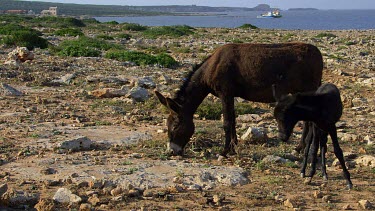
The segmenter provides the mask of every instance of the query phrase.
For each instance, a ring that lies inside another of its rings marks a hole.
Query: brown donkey
[[[216,49],[213,54],[199,65],[195,67],[173,99],[165,97],[155,90],[155,93],[161,103],[167,107],[171,112],[167,121],[169,141],[169,150],[176,155],[181,155],[185,146],[189,141],[194,132],[193,115],[206,96],[210,93],[220,98],[222,103],[224,121],[225,141],[225,146],[222,152],[224,156],[229,152],[233,152],[237,143],[237,139],[235,125],[235,118],[234,97],[240,97],[250,101],[267,103],[274,102],[272,88],[272,84],[278,84],[278,93],[283,94],[311,91],[316,90],[321,83],[323,64],[321,53],[315,46],[309,44],[299,43],[284,43],[282,44],[227,44]]]

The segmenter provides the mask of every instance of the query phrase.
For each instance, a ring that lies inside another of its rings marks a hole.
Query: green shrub
[[[5,35],[10,35],[16,33],[14,32],[22,31],[26,31],[28,32],[37,34],[39,36],[43,35],[42,34],[42,33],[38,31],[31,28],[27,28],[23,26],[17,24],[11,23],[9,24],[0,24],[0,34]]]
[[[61,56],[84,57],[96,57],[101,55],[101,50],[109,50],[110,48],[114,48],[118,47],[114,45],[107,42],[103,40],[85,37],[79,37],[78,39],[74,40],[68,40],[64,41],[55,49],[54,49],[57,54]]]
[[[125,51],[113,50],[106,53],[105,57],[111,59],[115,59],[121,61],[128,61],[133,62],[138,65],[158,65],[169,68],[172,68],[178,65],[178,62],[177,62],[170,56],[166,54],[160,54],[156,56],[155,56],[141,52],[133,51]]]
[[[186,25],[178,25],[176,26],[165,26],[149,28],[143,32],[146,37],[152,38],[156,38],[162,36],[178,37],[188,35],[195,33],[193,32],[194,28],[191,27]]]
[[[127,39],[125,40],[130,40],[131,39],[131,35],[130,34],[122,33],[123,34],[119,34],[118,37],[118,38]]]
[[[104,34],[100,34],[96,36],[96,38],[106,40],[114,40],[114,37],[109,35]]]
[[[83,33],[80,29],[76,28],[62,28],[64,29],[60,29],[54,32],[55,35],[62,36],[81,36],[85,35]]]
[[[131,23],[124,23],[122,28],[125,30],[134,31],[143,31],[147,29],[147,27],[145,26],[139,25],[141,24]]]
[[[34,49],[36,47],[41,48],[43,49],[48,47],[48,41],[45,39],[39,36],[37,33],[28,31],[16,31],[11,34],[3,38],[2,42],[7,45],[15,46],[26,47],[30,50]]]
[[[244,24],[239,27],[237,28],[246,29],[258,29],[258,27],[254,25],[250,24]]]
[[[105,24],[113,25],[117,25],[120,24],[116,21],[108,21],[110,22],[105,22]]]
[[[46,26],[56,28],[60,28],[79,27],[84,27],[86,26],[84,22],[75,18],[69,17],[60,17],[47,16],[43,17],[33,18],[31,22],[36,23],[42,26]]]
[[[318,38],[323,38],[324,37],[329,38],[333,38],[337,37],[337,35],[330,33],[319,33],[319,34],[315,36]]]

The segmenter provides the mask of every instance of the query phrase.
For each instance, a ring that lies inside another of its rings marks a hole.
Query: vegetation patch
[[[123,23],[123,27],[121,27],[125,30],[132,31],[144,31],[148,28],[147,27],[139,24],[133,23]]]
[[[82,36],[85,34],[80,30],[82,29],[76,28],[65,28],[57,30],[53,33],[56,35],[61,36]]]
[[[75,18],[69,17],[62,17],[44,16],[46,17],[41,17],[35,18],[30,21],[33,23],[38,24],[38,26],[42,26],[54,28],[60,28],[79,27],[84,27],[87,25],[81,20],[79,20]]]
[[[218,120],[221,118],[222,110],[222,104],[219,102],[215,102],[208,100],[204,100],[203,102],[198,108],[196,113],[202,118],[212,120]],[[250,104],[246,103],[235,103],[235,110],[236,116],[245,114],[252,113],[254,112],[254,108],[252,108]]]
[[[118,48],[118,47],[103,40],[86,37],[79,37],[78,39],[74,40],[67,40],[62,42],[57,48],[53,49],[54,52],[61,56],[82,57],[97,57],[101,55],[101,51],[104,50],[108,50],[111,48]]]
[[[161,36],[178,37],[189,35],[194,33],[195,28],[185,25],[178,25],[176,26],[164,26],[149,28],[143,32],[144,35],[149,38],[156,38]]]
[[[239,27],[237,28],[246,29],[258,29],[258,27],[254,25],[250,24],[244,24]]]
[[[329,38],[336,38],[337,36],[337,35],[330,33],[320,33],[316,35],[316,38],[324,38],[322,37]]]
[[[126,61],[133,62],[138,65],[159,65],[163,67],[169,68],[173,68],[177,66],[178,66],[178,62],[172,57],[167,54],[162,53],[155,56],[141,52],[135,51],[120,50],[116,50],[114,51],[109,51],[105,56],[106,58],[119,60],[120,61]]]
[[[30,51],[36,47],[41,48],[43,49],[48,47],[48,41],[38,35],[40,34],[32,31],[15,31],[9,35],[4,37],[1,42],[4,44],[11,46],[27,47]]]

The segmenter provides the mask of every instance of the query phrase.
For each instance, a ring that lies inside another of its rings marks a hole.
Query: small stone
[[[141,195],[139,190],[135,189],[131,189],[133,190],[129,190],[128,195],[130,197],[139,197]]]
[[[5,184],[0,184],[0,199],[2,195],[7,192],[8,188],[8,186],[5,182]]]
[[[96,206],[100,203],[100,200],[96,194],[88,198],[88,201],[91,205]]]
[[[120,187],[116,187],[118,188],[115,188],[112,190],[110,192],[112,196],[116,196],[122,194],[123,193],[123,189]]]
[[[322,198],[323,197],[323,193],[321,191],[317,190],[318,191],[315,191],[313,195],[314,195],[314,198]]]
[[[80,205],[79,211],[91,211],[92,207],[92,205],[87,203],[84,203]]]
[[[56,207],[53,200],[51,199],[40,199],[39,202],[33,207],[38,211],[55,211],[56,209]]]
[[[307,177],[306,179],[305,177],[304,184],[306,185],[310,185],[312,180],[312,178],[311,177]]]
[[[280,202],[284,201],[284,199],[282,195],[276,195],[274,199],[277,201],[281,201]]]
[[[361,200],[358,202],[361,208],[367,210],[373,209],[372,208],[372,204],[367,200]]]
[[[49,175],[54,174],[57,172],[55,169],[51,168],[45,168],[47,169],[43,169],[39,172],[45,175]]]
[[[344,210],[352,210],[351,206],[349,205],[351,204],[346,204],[341,208]]]
[[[215,194],[213,197],[213,201],[216,205],[220,206],[224,200],[225,198],[225,197],[221,195]]]
[[[325,202],[330,202],[332,198],[332,196],[330,195],[325,195],[322,197],[322,201]]]
[[[284,201],[284,206],[290,208],[296,208],[297,207],[294,201],[293,201],[289,199],[288,199]]]
[[[59,188],[58,190],[53,197],[53,201],[54,200],[60,203],[69,203],[74,204],[79,203],[83,200],[80,197],[72,193],[69,189],[63,188]]]
[[[89,186],[89,183],[86,181],[80,181],[76,183],[79,189],[80,188],[84,188]]]
[[[221,155],[218,156],[218,161],[221,162],[225,159],[225,157]]]

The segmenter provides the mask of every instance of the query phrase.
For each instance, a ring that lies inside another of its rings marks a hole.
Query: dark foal
[[[314,175],[316,162],[317,149],[320,144],[322,160],[324,163],[323,171],[326,177],[325,168],[325,156],[327,139],[328,133],[332,140],[335,155],[338,159],[342,167],[344,176],[347,182],[348,187],[352,189],[352,183],[350,179],[350,174],[346,168],[342,150],[339,145],[337,135],[337,130],[335,124],[341,117],[343,108],[339,90],[334,84],[330,84],[328,83],[321,86],[314,92],[291,94],[278,98],[275,93],[275,85],[274,88],[274,95],[277,102],[274,111],[274,115],[278,124],[278,138],[283,141],[287,141],[291,134],[296,123],[301,120],[310,122],[309,131],[306,137],[307,143],[305,147],[305,154],[303,166],[300,174],[304,174],[308,155],[311,143],[313,143],[313,155],[311,177]]]

